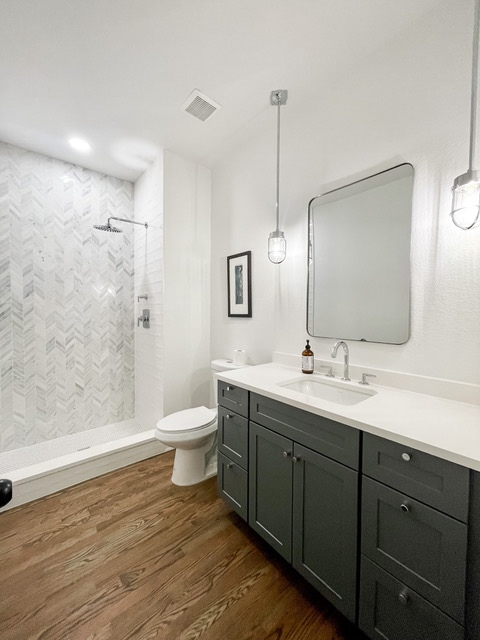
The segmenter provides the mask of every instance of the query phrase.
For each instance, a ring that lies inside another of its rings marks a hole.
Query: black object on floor
[[[0,508],[4,507],[5,505],[9,503],[12,498],[12,484],[11,480],[7,479],[0,479]]]

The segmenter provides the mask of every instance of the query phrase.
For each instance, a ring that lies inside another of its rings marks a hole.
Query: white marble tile
[[[123,224],[124,234],[109,234],[94,230],[92,225],[105,223],[109,215],[133,218],[133,184],[4,144],[0,144],[0,451],[6,451],[131,418],[134,414],[134,334],[133,315],[134,287],[133,228]]]

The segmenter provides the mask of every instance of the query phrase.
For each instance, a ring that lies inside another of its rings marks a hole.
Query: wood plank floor
[[[351,640],[356,637],[353,628],[216,496],[215,479],[187,488],[176,487],[170,483],[173,456],[170,452],[105,475],[39,500],[0,514],[0,640],[252,640]]]

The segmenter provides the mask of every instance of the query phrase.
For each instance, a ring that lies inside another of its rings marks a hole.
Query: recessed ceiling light
[[[76,150],[85,153],[91,151],[91,146],[86,140],[79,138],[74,137],[69,139],[69,144]]]

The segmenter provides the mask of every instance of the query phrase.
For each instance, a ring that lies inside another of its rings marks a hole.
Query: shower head
[[[112,219],[132,224],[141,225],[148,229],[148,223],[144,222],[138,222],[133,220],[120,218],[112,216],[111,215],[105,225],[93,225],[95,229],[109,232],[118,233],[122,233],[124,230],[112,226],[110,222]]]
[[[108,221],[106,225],[94,225],[94,228],[98,230],[110,232],[115,233],[121,233],[124,231],[123,230],[116,227],[113,227],[110,223]]]

